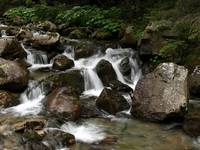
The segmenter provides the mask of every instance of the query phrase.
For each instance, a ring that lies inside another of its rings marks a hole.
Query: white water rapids
[[[102,82],[96,72],[96,65],[103,59],[108,61],[111,63],[119,81],[129,86],[133,89],[135,88],[136,84],[139,79],[141,75],[141,71],[139,67],[138,62],[135,56],[137,54],[131,49],[124,49],[120,48],[118,49],[114,49],[108,48],[105,53],[106,54],[98,53],[92,57],[76,60],[74,58],[74,49],[67,46],[65,52],[62,54],[73,60],[75,65],[73,69],[79,69],[83,71],[85,92],[84,90],[83,95],[99,96],[104,87]],[[5,109],[0,112],[5,113],[11,113],[16,116],[35,115],[39,114],[43,108],[42,101],[46,95],[45,94],[44,89],[42,85],[38,86],[37,81],[30,80],[27,90],[23,93],[22,93],[20,98],[21,102],[19,105]],[[79,141],[90,143],[96,142],[101,140],[107,137],[102,128],[96,125],[92,124],[83,124],[79,125],[71,122],[61,125],[60,129],[66,132],[72,133],[76,138]],[[37,69],[46,68],[51,68],[53,63],[48,63],[48,61],[46,53],[28,48],[22,45],[27,53],[27,62],[30,64],[29,71],[32,72],[36,71]],[[120,63],[124,58],[128,58],[131,70],[131,74],[129,79],[124,77],[120,70]]]
[[[141,71],[139,67],[138,62],[135,56],[137,54],[133,50],[128,48],[126,49],[118,48],[120,49],[113,49],[109,48],[107,49],[105,54],[100,53],[88,58],[84,59],[74,60],[74,53],[74,49],[68,46],[63,54],[74,61],[76,70],[77,69],[82,69],[84,73],[85,89],[84,94],[88,95],[99,96],[104,87],[103,84],[97,74],[95,68],[98,63],[102,60],[106,60],[111,63],[119,81],[129,86],[134,90],[136,85],[138,81],[141,76]],[[120,62],[127,57],[128,57],[131,70],[131,78],[127,81],[123,75],[120,70]],[[109,75],[109,71],[108,69],[108,73]]]

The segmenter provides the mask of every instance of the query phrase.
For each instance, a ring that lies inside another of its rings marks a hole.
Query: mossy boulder
[[[105,30],[101,29],[98,29],[93,33],[92,37],[98,40],[109,40],[113,38],[113,37],[112,33],[109,32]]]
[[[80,29],[82,28],[78,28],[74,30],[69,33],[68,37],[74,39],[83,39],[87,38],[87,33],[83,30]]]
[[[69,86],[75,89],[80,95],[84,90],[84,79],[82,75],[80,70],[69,70],[69,71],[58,73],[56,73],[48,77],[41,81],[48,87],[50,88],[48,88],[49,90],[47,91],[51,91],[56,88],[63,87],[67,87]]]
[[[149,25],[146,28],[143,36],[140,40],[138,44],[139,46],[139,51],[141,58],[141,59],[146,61],[147,58],[152,61],[162,61],[160,62],[166,61],[170,62],[171,61],[177,63],[182,63],[183,61],[184,55],[186,52],[188,48],[188,43],[183,39],[181,39],[179,34],[175,31],[174,30],[174,23],[164,20],[160,20],[162,21],[157,21],[153,22]]]

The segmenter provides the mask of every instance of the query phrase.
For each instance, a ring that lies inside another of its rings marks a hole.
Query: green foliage
[[[43,20],[47,20],[54,21],[61,9],[56,7],[54,7],[43,5],[39,5],[32,8],[21,7],[13,8],[7,11],[4,15],[12,22],[16,24],[25,24],[33,22],[37,22]]]
[[[19,7],[18,8],[14,8],[7,11],[4,15],[8,17],[7,18],[11,21],[12,21],[17,24],[24,24],[35,21],[36,20],[38,20],[38,15],[37,17],[35,9],[31,8]]]
[[[65,23],[69,26],[88,26],[96,28],[102,28],[110,32],[114,33],[119,31],[121,27],[121,21],[122,20],[118,19],[120,15],[120,9],[115,7],[111,7],[110,9],[103,9],[95,6],[91,6],[88,5],[84,6],[76,6],[71,9],[65,11],[61,13],[57,16],[57,22],[61,23]]]
[[[174,31],[177,32],[177,33],[181,39],[186,40],[192,42],[199,42],[200,40],[200,18],[199,16],[195,17],[191,16],[187,16],[183,18],[177,22],[174,28]]]

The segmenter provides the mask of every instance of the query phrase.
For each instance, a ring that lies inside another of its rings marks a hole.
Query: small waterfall
[[[114,69],[117,76],[117,79],[121,82],[129,86],[134,90],[137,83],[141,75],[141,71],[138,64],[138,61],[135,56],[136,54],[134,50],[129,48],[125,49],[120,48],[118,49],[113,49],[109,48],[107,49],[105,54],[104,55],[100,53],[85,59],[74,60],[74,50],[73,47],[68,46],[63,54],[74,61],[76,70],[77,69],[82,69],[84,73],[85,89],[84,93],[82,94],[90,95],[99,96],[104,87],[103,84],[97,74],[95,70],[97,64],[103,59],[109,61],[112,65]],[[127,57],[128,57],[131,70],[130,80],[129,78],[128,82],[127,80],[121,72],[120,69],[120,64],[122,60]]]
[[[41,112],[42,108],[42,100],[45,96],[45,90],[43,84],[39,84],[37,83],[39,82],[30,80],[28,86],[27,90],[23,93],[21,94],[20,98],[21,104],[18,105],[13,107],[8,108],[2,111],[2,113],[5,113],[10,112],[17,116],[32,115],[36,115]],[[27,68],[31,71],[34,71],[38,69],[43,68],[51,67],[51,64],[48,64],[48,59],[46,53],[45,53],[41,51],[37,51],[30,48],[25,48],[25,47],[22,43],[22,46],[27,53],[27,62],[30,63],[31,67]]]
[[[100,94],[103,89],[103,85],[97,74],[94,70],[95,69],[88,68],[86,69],[84,69],[84,76],[85,90],[84,94],[89,95],[96,95],[98,96]]]
[[[20,98],[21,104],[18,105],[13,107],[8,108],[2,111],[2,113],[8,113],[8,112],[12,113],[17,116],[34,115],[36,115],[41,112],[42,108],[42,100],[45,96],[45,92],[43,85],[39,85],[36,81],[29,81],[29,84],[27,90],[23,93],[21,94]]]
[[[34,71],[42,68],[48,68],[52,67],[52,63],[49,64],[48,62],[48,58],[46,53],[42,51],[35,50],[29,47],[26,47],[22,44],[21,44],[25,51],[26,51],[27,55],[27,62],[32,66],[28,68],[30,71]]]

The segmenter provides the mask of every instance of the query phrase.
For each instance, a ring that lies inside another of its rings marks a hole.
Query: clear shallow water
[[[101,148],[104,150],[111,150],[109,149],[118,150],[200,150],[200,146],[197,140],[195,140],[189,137],[183,132],[181,128],[171,129],[172,130],[167,130],[169,125],[164,125],[145,122],[142,122],[134,119],[121,119],[117,118],[119,119],[91,119],[85,120],[87,123],[92,124],[97,124],[103,128],[104,133],[108,136],[112,136],[117,137],[117,142],[114,144],[104,144],[102,143],[98,145],[93,144],[92,147],[95,147]],[[76,149],[79,150],[87,150],[87,148],[91,146],[91,145],[89,146],[85,144],[77,144]]]

